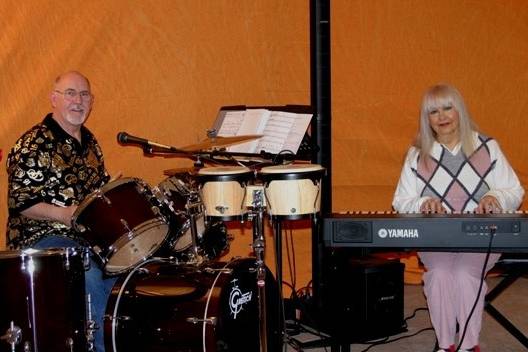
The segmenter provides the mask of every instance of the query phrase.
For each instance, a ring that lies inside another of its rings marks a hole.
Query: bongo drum
[[[205,207],[207,217],[215,217],[224,220],[234,220],[241,219],[246,212],[245,208],[246,188],[249,180],[253,179],[253,172],[247,167],[213,167],[200,169],[198,173],[198,181],[200,185],[200,194]]]
[[[321,193],[321,180],[325,170],[322,166],[315,164],[290,164],[265,167],[260,170],[259,178],[263,179],[268,214],[273,217],[277,217],[289,220],[293,220],[302,218],[306,216],[314,215],[320,211]]]

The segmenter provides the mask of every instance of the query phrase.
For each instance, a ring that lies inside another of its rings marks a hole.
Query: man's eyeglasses
[[[92,99],[92,94],[88,91],[83,91],[77,92],[76,90],[72,89],[67,89],[64,91],[55,90],[55,92],[62,94],[65,99],[71,101],[75,100],[78,96],[80,96],[82,100],[88,101]]]

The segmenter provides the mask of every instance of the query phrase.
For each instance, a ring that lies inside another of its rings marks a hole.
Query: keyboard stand
[[[497,263],[498,266],[505,269],[505,275],[501,281],[490,291],[487,294],[485,298],[485,311],[489,314],[506,330],[520,342],[524,346],[528,349],[528,337],[522,332],[502,314],[490,303],[501,294],[506,289],[524,274],[528,273],[528,259],[522,260],[511,260],[506,259]]]

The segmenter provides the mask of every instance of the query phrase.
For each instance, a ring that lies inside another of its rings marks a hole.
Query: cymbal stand
[[[252,206],[254,210],[253,210],[251,215],[253,223],[253,248],[256,257],[257,271],[257,281],[259,308],[259,324],[260,352],[267,352],[267,337],[266,294],[266,270],[264,262],[265,243],[264,230],[264,197],[263,190],[257,189],[253,191]]]

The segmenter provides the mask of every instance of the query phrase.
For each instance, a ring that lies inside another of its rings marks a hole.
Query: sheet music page
[[[262,133],[270,115],[270,111],[266,109],[249,109],[245,111],[243,120],[237,132],[237,136],[243,135],[247,135],[262,134]],[[259,140],[254,140],[248,142],[235,145],[228,147],[227,150],[231,152],[251,153],[255,153],[257,145]]]
[[[310,122],[311,118],[311,114],[299,114],[277,111],[272,111],[265,128],[263,132],[264,136],[260,139],[255,151],[257,153],[263,150],[270,153],[277,154],[285,150],[289,150],[295,154],[296,154],[304,136],[304,134]]]
[[[299,148],[310,123],[312,118],[312,114],[301,114],[283,113],[286,114],[291,114],[294,119],[294,123],[290,130],[282,147],[284,151],[285,150],[290,150],[297,154]]]
[[[236,111],[232,110],[230,111],[226,111],[223,115],[223,119],[222,123],[217,132],[218,136],[228,137],[237,135],[244,120],[244,116],[245,112],[244,110],[238,110]]]
[[[219,124],[217,135],[225,137],[246,135],[261,134],[264,136],[260,139],[239,144],[228,147],[227,150],[231,152],[250,153],[259,153],[263,150],[276,155],[282,151],[288,150],[296,154],[312,118],[312,114],[301,114],[279,111],[273,111],[266,109],[250,109],[246,110],[238,110],[222,111],[214,128]]]

